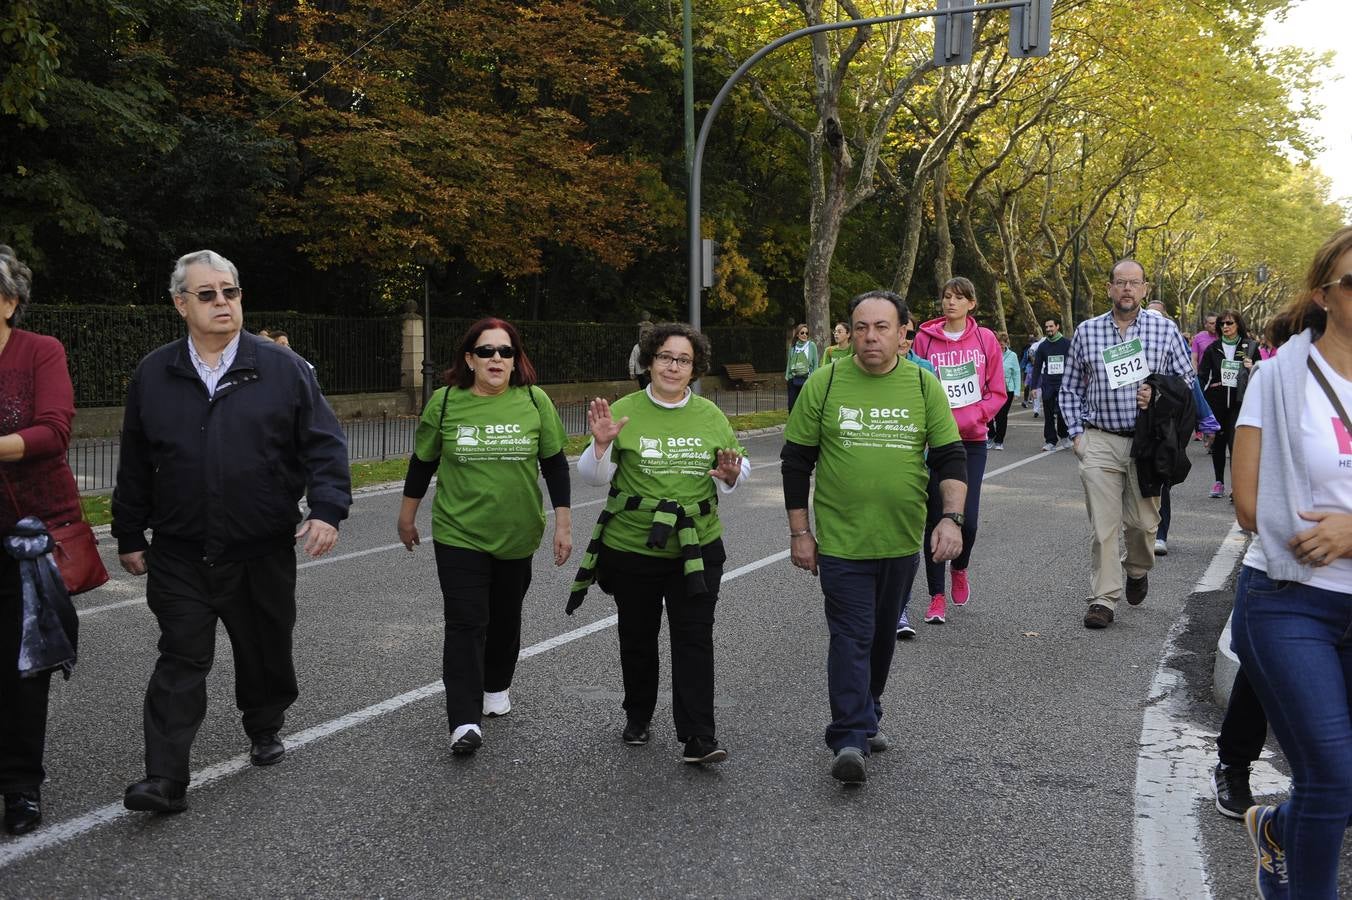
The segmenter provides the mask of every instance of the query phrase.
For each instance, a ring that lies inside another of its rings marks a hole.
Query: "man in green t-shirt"
[[[961,524],[966,492],[965,452],[944,391],[933,374],[898,356],[902,323],[911,319],[904,299],[881,289],[860,294],[849,303],[854,355],[814,373],[807,381],[788,422],[781,458],[793,564],[821,577],[829,633],[828,688],[833,721],[826,731],[826,743],[835,753],[831,775],[850,785],[866,780],[865,755],[887,748],[887,739],[878,729],[883,693],[895,646],[894,628],[917,571],[925,522],[929,469],[939,476],[944,515],[932,534],[935,560],[952,560],[962,549]],[[817,481],[813,505],[818,533],[810,528],[807,506],[814,468]]]

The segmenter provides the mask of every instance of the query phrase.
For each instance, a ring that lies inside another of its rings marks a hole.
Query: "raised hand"
[[[716,454],[716,466],[708,472],[709,476],[718,478],[730,486],[734,486],[741,473],[742,456],[733,450],[727,450],[719,449]]]
[[[627,416],[617,421],[612,418],[609,403],[605,399],[597,397],[591,401],[588,408],[588,425],[594,441],[599,456],[614,440],[620,431],[629,420]]]

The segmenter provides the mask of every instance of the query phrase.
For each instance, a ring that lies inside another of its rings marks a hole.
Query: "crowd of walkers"
[[[791,561],[820,579],[827,628],[830,774],[845,785],[866,782],[869,755],[888,749],[883,698],[897,639],[915,637],[906,605],[923,562],[927,624],[942,624],[978,592],[970,576],[988,451],[1003,451],[1014,397],[1041,414],[1045,451],[1074,450],[1090,525],[1090,593],[1082,624],[1099,631],[1149,595],[1149,572],[1166,550],[1170,488],[1188,475],[1187,446],[1197,431],[1208,433],[1218,499],[1229,481],[1238,524],[1252,535],[1236,591],[1232,638],[1242,666],[1217,746],[1216,808],[1247,823],[1262,897],[1335,897],[1342,833],[1352,818],[1352,395],[1352,227],[1338,231],[1316,255],[1301,294],[1268,325],[1261,345],[1238,310],[1221,311],[1190,344],[1161,308],[1149,308],[1144,266],[1120,259],[1107,280],[1111,309],[1064,334],[1059,317],[1046,317],[1041,340],[1016,354],[1007,337],[978,324],[976,287],[960,276],[941,287],[937,316],[918,325],[903,297],[880,289],[855,296],[822,354],[805,324],[796,327],[785,358],[790,410],[780,459]],[[168,289],[188,333],[143,359],[128,388],[112,529],[124,570],[147,577],[147,602],[160,627],[159,656],[144,697],[145,777],[126,788],[127,808],[167,814],[185,809],[191,745],[203,719],[217,623],[224,625],[234,651],[237,702],[255,766],[282,760],[284,715],[298,694],[292,656],[297,546],[314,558],[330,551],[352,501],[343,435],[309,365],[282,343],[244,331],[239,271],[212,250],[179,258]],[[618,400],[593,399],[578,477],[608,491],[564,607],[572,615],[594,585],[616,603],[625,745],[650,743],[660,684],[658,639],[665,610],[670,648],[673,722],[684,762],[704,766],[727,758],[715,724],[714,623],[726,554],[719,508],[750,477],[750,462],[725,414],[691,388],[710,366],[709,340],[684,323],[644,323],[629,366],[643,386]],[[570,476],[562,424],[512,323],[489,317],[468,328],[449,371],[422,411],[395,529],[409,552],[422,544],[415,516],[435,474],[431,535],[444,612],[443,675],[450,752],[469,756],[485,746],[483,719],[507,715],[533,558],[547,531],[541,475],[553,510],[552,557],[558,567],[573,557]],[[68,593],[78,589],[47,555],[20,554],[18,534],[42,547],[80,518],[78,492],[64,457],[75,407],[62,345],[16,327],[30,298],[31,273],[8,247],[0,247],[0,579],[0,654],[10,662],[0,667],[0,776],[7,832],[20,835],[40,825],[47,698],[52,672],[73,670],[78,627]],[[1277,806],[1254,803],[1247,779],[1270,725],[1292,767],[1291,797]],[[38,619],[68,648],[57,663],[28,667]]]

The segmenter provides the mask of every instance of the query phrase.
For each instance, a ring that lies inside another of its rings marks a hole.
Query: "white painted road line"
[[[77,818],[45,827],[0,846],[0,869],[27,857],[64,843],[100,827],[132,815],[119,801],[96,809]],[[443,683],[437,681],[285,737],[288,753],[332,735],[347,730],[414,703],[444,693]],[[522,649],[520,659],[524,660],[612,627],[617,623],[617,617],[612,615]],[[252,767],[247,754],[240,754],[191,774],[190,792]],[[733,569],[724,575],[723,584],[787,558],[790,552],[785,550]]]
[[[1182,688],[1181,674],[1168,666],[1178,640],[1187,627],[1187,616],[1180,616],[1167,635],[1143,716],[1136,772],[1133,859],[1137,899],[1142,900],[1211,900],[1211,885],[1206,869],[1198,818],[1198,797],[1208,795],[1210,770],[1214,763],[1214,736],[1194,726],[1182,713],[1183,703],[1174,693]],[[1235,524],[1224,539],[1192,592],[1209,592],[1222,589],[1244,549],[1245,536]]]
[[[0,846],[0,869],[132,814],[118,800],[73,819],[47,826]],[[330,735],[344,731],[414,703],[444,693],[444,686],[438,681],[403,693],[394,697],[285,737],[288,750],[294,751]],[[523,649],[519,658],[525,660],[616,625],[617,617],[612,615]],[[191,774],[190,792],[252,767],[247,754],[240,754]],[[791,552],[784,550],[728,571],[722,578],[722,585],[787,558]],[[402,547],[401,543],[306,563],[306,567],[339,561]],[[83,610],[82,615],[144,602],[144,598]],[[986,475],[988,477],[1050,455],[1044,452]],[[574,508],[602,504],[605,498],[580,504]],[[777,466],[778,462],[767,462],[758,467]]]

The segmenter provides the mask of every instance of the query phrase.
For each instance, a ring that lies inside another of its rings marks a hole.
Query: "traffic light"
[[[1051,33],[1052,0],[1029,0],[1022,6],[1010,8],[1010,35],[1008,55],[1015,58],[1045,56],[1050,53]]]
[[[972,0],[938,0],[936,9],[938,13],[934,20],[935,34],[934,61],[937,66],[964,65],[971,63],[973,53],[973,35],[974,13],[945,13],[944,10],[972,5]]]

